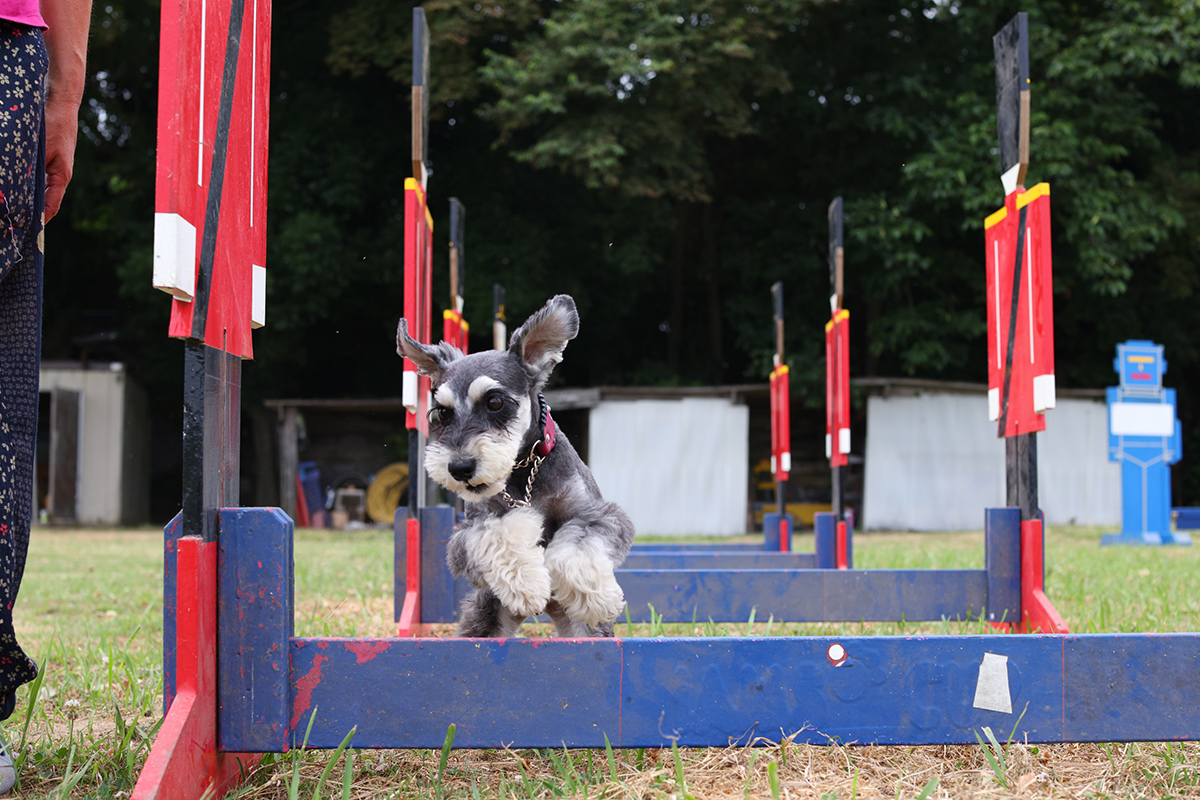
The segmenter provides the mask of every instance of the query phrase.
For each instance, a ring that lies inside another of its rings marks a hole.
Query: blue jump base
[[[1147,532],[1143,533],[1111,533],[1102,535],[1101,546],[1162,546],[1166,545],[1191,546],[1192,540],[1190,534],[1180,531],[1160,533]]]
[[[1175,524],[1177,529],[1200,529],[1200,507],[1180,507],[1172,509],[1175,519]]]
[[[1192,536],[1186,531],[1200,529],[1200,507],[1178,507],[1171,509],[1171,515],[1174,519],[1174,530],[1161,532],[1140,532],[1103,534],[1101,542],[1101,546],[1160,546],[1167,545],[1192,546]]]
[[[356,726],[355,748],[440,748],[450,723],[456,726],[455,747],[603,747],[606,739],[615,747],[720,746],[786,737],[809,743],[908,744],[973,743],[981,726],[1008,731],[1018,722],[1015,738],[1032,742],[1198,740],[1200,731],[1200,634],[991,635],[928,637],[809,637],[538,640],[392,639],[330,639],[293,637],[292,522],[276,509],[229,509],[221,511],[219,574],[220,748],[232,752],[281,752],[299,744],[312,720],[309,747],[334,748]],[[168,669],[168,698],[174,694]]]

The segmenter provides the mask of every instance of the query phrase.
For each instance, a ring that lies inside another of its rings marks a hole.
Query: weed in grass
[[[314,789],[312,796],[313,800],[320,800],[323,786],[334,766],[342,756],[356,732],[357,725],[350,730],[336,749],[321,774]],[[351,752],[347,757],[344,776],[343,789],[343,797],[347,797],[349,788],[348,784],[352,776],[353,757]]]
[[[121,712],[119,705],[114,704],[115,735],[113,739],[112,761],[117,770],[117,782],[132,787],[136,782],[144,756],[143,751],[148,751],[149,745],[162,723],[162,718],[157,719],[149,730],[142,731],[136,717],[127,722]]]
[[[28,734],[34,711],[40,697],[45,677],[50,665],[47,660],[43,660],[41,667],[33,682],[31,682],[28,692],[24,718],[19,744],[17,750],[18,754],[14,764],[19,781],[22,770],[28,755],[26,745]]]
[[[935,776],[930,779],[920,793],[916,796],[915,800],[927,800],[938,785],[938,778]]]
[[[987,739],[986,744],[977,731],[975,734],[984,755],[993,772],[996,781],[1006,790],[1013,790],[1008,775],[1008,765],[1006,748],[1001,746],[997,741],[990,727],[981,728]]]
[[[664,636],[664,628],[662,619],[662,615],[658,613],[652,604],[648,604],[650,615],[650,619],[647,636],[652,638]]]
[[[437,795],[440,797],[444,796],[443,789],[443,778],[451,749],[452,749],[455,736],[456,725],[452,723],[448,727],[445,739],[443,745],[437,769],[436,786]]]
[[[758,755],[758,750],[752,750],[749,757],[748,764],[746,768],[746,777],[743,792],[743,800],[748,800],[750,794],[755,765]]]
[[[680,795],[687,800],[694,800],[688,792],[680,751],[676,741],[672,740],[672,754],[674,763],[676,782]]]
[[[303,740],[300,747],[289,752],[290,759],[292,763],[292,771],[291,782],[288,788],[288,800],[299,800],[300,768],[315,719],[318,707],[314,706]]]
[[[781,794],[781,787],[778,776],[778,762],[774,761],[770,761],[767,768],[769,785],[773,800],[780,800]]]
[[[50,797],[56,800],[68,800],[73,790],[88,773],[96,758],[95,754],[89,758],[82,769],[73,773],[72,768],[76,753],[76,747],[72,745],[69,752],[63,779],[55,791]]]

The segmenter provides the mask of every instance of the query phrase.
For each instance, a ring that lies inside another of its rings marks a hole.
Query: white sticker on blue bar
[[[979,674],[973,704],[976,708],[1012,714],[1012,706],[1007,667],[1008,657],[992,653],[985,653],[979,669]]]

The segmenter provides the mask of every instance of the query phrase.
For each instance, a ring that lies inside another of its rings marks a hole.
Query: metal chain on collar
[[[517,501],[505,489],[500,493],[510,508],[525,507],[530,506],[532,488],[541,464],[545,457],[536,455],[536,449],[539,442],[535,442],[528,456],[514,466],[514,471],[524,468],[532,464],[532,468],[526,484],[524,500]]]
[[[514,465],[513,471],[518,471],[532,465],[532,469],[527,480],[524,499],[519,501],[514,499],[504,488],[501,493],[509,508],[526,507],[530,506],[533,485],[541,464],[546,456],[538,456],[536,450],[543,440],[539,440],[534,442],[526,458]],[[549,412],[549,406],[546,402],[543,394],[539,391],[538,395],[539,405],[539,427],[544,431],[547,416]]]

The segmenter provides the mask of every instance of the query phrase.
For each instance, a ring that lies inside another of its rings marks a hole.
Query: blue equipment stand
[[[1101,545],[1133,545],[1138,546],[1191,545],[1190,534],[1171,530],[1171,501],[1170,466],[1181,459],[1181,425],[1176,416],[1175,390],[1163,388],[1163,375],[1168,369],[1162,346],[1146,340],[1130,340],[1118,345],[1114,366],[1120,378],[1120,386],[1107,388],[1109,431],[1109,459],[1122,465],[1122,531],[1102,536]]]

